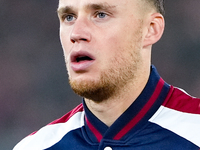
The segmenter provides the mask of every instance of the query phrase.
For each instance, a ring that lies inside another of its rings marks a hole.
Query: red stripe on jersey
[[[103,137],[99,131],[91,124],[87,118],[88,117],[85,117],[86,121],[87,124],[90,129],[96,137],[98,141],[99,143]]]
[[[169,108],[179,111],[187,113],[198,114],[200,114],[200,99],[195,98],[189,95],[183,91],[177,88],[173,88],[173,91],[171,95],[170,100],[168,98],[166,101],[163,105],[164,106],[168,108]]]
[[[37,131],[34,132],[27,136],[29,136],[34,135]]]
[[[50,125],[60,123],[64,123],[68,121],[72,116],[78,112],[84,111],[83,110],[83,104],[81,104],[79,105],[68,113],[59,119],[58,119],[54,121],[47,125]]]
[[[62,117],[48,124],[49,125],[51,125],[59,123],[64,123],[68,121],[72,116],[78,112],[84,111],[83,110],[83,104],[81,104],[79,105],[71,111]],[[38,132],[36,131],[32,133],[28,136],[33,135]]]
[[[161,77],[156,87],[155,91],[148,102],[145,105],[137,115],[122,129],[114,138],[114,140],[119,140],[127,133],[142,119],[152,106],[155,102],[160,94],[161,91],[164,85],[164,81]]]

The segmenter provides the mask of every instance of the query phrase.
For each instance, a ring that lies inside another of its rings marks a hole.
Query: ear
[[[162,36],[164,31],[165,23],[164,18],[161,14],[157,13],[155,13],[151,15],[148,22],[148,29],[144,39],[144,47],[146,47],[152,45],[158,41]]]

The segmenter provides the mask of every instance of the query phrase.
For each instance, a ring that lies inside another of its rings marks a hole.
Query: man
[[[154,66],[151,66],[151,53],[152,45],[158,41],[161,37],[164,29],[163,4],[163,0],[63,0],[59,0],[58,14],[60,21],[60,37],[63,49],[71,87],[77,94],[83,97],[83,103],[78,106],[73,110],[62,117],[22,140],[13,150],[117,150],[153,150],[157,149],[162,150],[200,150],[200,99],[193,98],[181,90],[167,84],[158,74]]]

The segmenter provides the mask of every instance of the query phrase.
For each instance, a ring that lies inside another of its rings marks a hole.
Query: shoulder
[[[162,105],[164,106],[171,109],[186,113],[195,114],[200,114],[200,99],[192,96],[187,93],[182,89],[174,87],[171,87],[170,93],[169,94],[169,98],[167,99],[166,100],[164,104]]]
[[[188,94],[183,90],[182,89],[171,86],[169,93],[167,98],[163,104],[150,120],[150,121],[159,125],[166,129],[167,129],[184,138],[200,147],[200,118],[200,99],[193,97]]]
[[[13,150],[28,150],[26,149],[33,150],[40,150],[45,149],[55,144],[61,140],[65,135],[71,131],[75,130],[82,127],[84,124],[84,116],[83,105],[81,104],[79,105],[71,111],[62,117],[56,120],[45,126],[39,130],[33,133],[25,138],[15,146]]]
[[[82,113],[83,111],[83,104],[78,105],[76,108],[75,108],[60,118],[48,124],[48,125],[52,125],[60,123],[64,123],[68,121],[70,119],[75,115],[78,113]]]

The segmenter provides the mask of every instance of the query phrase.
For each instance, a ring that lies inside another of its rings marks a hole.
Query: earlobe
[[[145,36],[144,43],[144,47],[152,45],[158,41],[159,41],[159,40],[161,37],[164,31],[165,22],[163,17],[162,15],[158,13],[155,13],[151,15],[150,18],[148,25],[148,29],[146,34]]]

